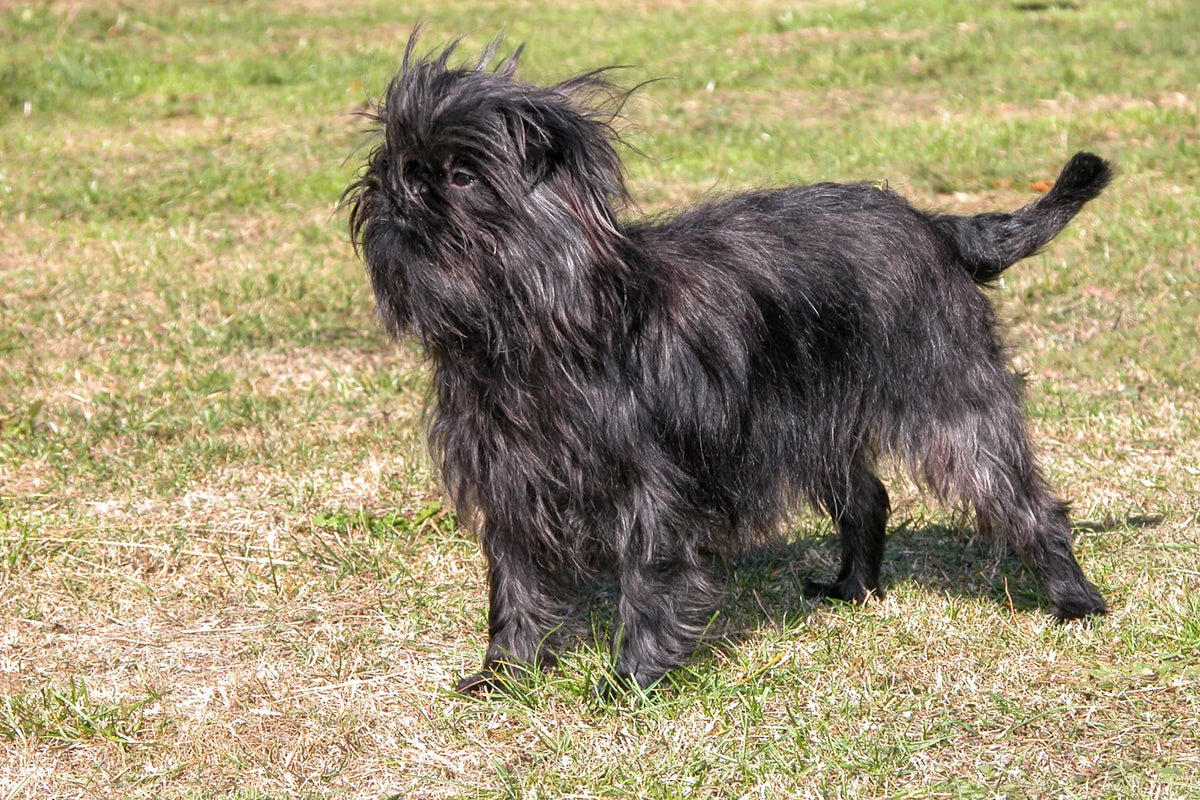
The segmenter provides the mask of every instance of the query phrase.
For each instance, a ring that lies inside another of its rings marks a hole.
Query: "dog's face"
[[[453,45],[435,57],[414,59],[415,35],[409,44],[403,67],[369,116],[379,128],[378,139],[362,171],[346,193],[352,238],[368,264],[385,324],[396,336],[413,326],[423,338],[430,326],[423,323],[419,308],[441,305],[460,316],[487,314],[487,301],[534,277],[507,274],[532,264],[563,263],[563,248],[576,250],[579,263],[609,249],[619,234],[612,205],[625,195],[620,164],[613,147],[612,114],[602,115],[589,108],[585,101],[611,87],[596,73],[547,88],[528,86],[513,78],[519,51],[489,70],[495,43],[475,67],[449,68]]]
[[[373,251],[384,251],[394,257],[438,260],[440,255],[477,261],[477,251],[495,252],[504,221],[513,214],[506,199],[521,196],[527,157],[494,96],[507,85],[506,73],[447,68],[444,59],[414,62],[406,57],[405,65],[369,116],[379,127],[379,137],[357,182],[351,188],[351,231],[370,259]]]

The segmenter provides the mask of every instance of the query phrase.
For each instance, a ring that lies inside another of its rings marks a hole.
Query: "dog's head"
[[[474,295],[519,290],[521,282],[557,280],[554,276],[516,274],[536,268],[553,271],[569,260],[579,264],[616,251],[621,236],[613,207],[626,197],[621,165],[614,148],[613,111],[597,111],[598,100],[618,101],[623,98],[598,70],[549,87],[533,87],[514,78],[521,49],[497,61],[498,39],[492,42],[473,66],[450,66],[457,42],[430,56],[415,56],[419,31],[408,42],[402,68],[367,114],[379,131],[367,162],[344,195],[353,243],[368,264],[385,324],[397,335],[413,324],[413,303],[451,303],[462,314],[485,312]]]

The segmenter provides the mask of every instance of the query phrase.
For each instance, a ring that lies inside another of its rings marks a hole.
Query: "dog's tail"
[[[1112,168],[1103,158],[1087,152],[1080,152],[1072,157],[1048,192],[1037,201],[1014,212],[985,213],[973,216],[936,215],[932,220],[934,227],[953,250],[959,262],[976,282],[983,283],[993,280],[1014,263],[1035,253],[1054,238],[1087,202],[1099,195],[1112,179]]]

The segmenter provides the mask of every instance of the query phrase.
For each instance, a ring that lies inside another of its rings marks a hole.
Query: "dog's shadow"
[[[759,546],[724,564],[720,571],[724,589],[694,661],[700,664],[712,657],[713,650],[732,650],[762,634],[764,626],[787,631],[800,625],[829,605],[805,592],[810,583],[833,580],[839,567],[839,541],[826,522],[806,520],[789,534]],[[1026,569],[1018,556],[1001,542],[978,536],[971,525],[961,520],[936,521],[901,519],[891,521],[882,573],[883,592],[914,584],[922,591],[960,600],[992,602],[1020,613],[1038,613],[1050,605],[1035,576]],[[615,603],[612,586],[604,582],[590,590],[591,636],[609,635]],[[1125,528],[1154,526],[1160,518],[1131,516],[1125,519],[1075,522],[1076,532],[1101,533]]]
[[[899,518],[891,522],[881,577],[884,591],[915,583],[922,591],[960,600],[993,602],[1021,613],[1044,611],[1050,604],[1035,576],[1023,564],[1017,554],[1000,541],[979,536],[972,525],[960,519],[932,522]],[[726,590],[707,641],[715,647],[735,647],[768,625],[785,629],[796,625],[826,605],[805,594],[809,581],[831,581],[839,568],[838,538],[826,524],[811,524],[798,528],[791,537],[748,552],[725,567]],[[1104,533],[1112,530],[1153,526],[1162,520],[1152,516],[1131,516],[1124,519],[1075,522],[1076,533]]]

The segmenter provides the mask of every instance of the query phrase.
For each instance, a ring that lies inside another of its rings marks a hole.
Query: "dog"
[[[612,685],[651,687],[692,654],[718,595],[717,566],[805,504],[827,511],[841,540],[841,567],[833,582],[809,584],[809,595],[859,603],[878,595],[890,499],[874,468],[884,456],[899,462],[940,502],[973,507],[979,528],[1002,535],[1039,579],[1054,617],[1066,620],[1103,614],[1107,605],[1076,562],[1066,504],[1053,494],[1036,463],[985,288],[1008,267],[1042,248],[1111,181],[1111,167],[1097,155],[1077,153],[1042,198],[1016,211],[959,216],[917,210],[892,190],[865,183],[761,189],[697,205],[670,218],[625,222],[617,215],[629,202],[617,149],[619,108],[626,96],[600,69],[546,87],[527,84],[515,75],[522,48],[501,59],[495,39],[475,63],[451,65],[459,43],[419,56],[415,30],[398,73],[366,113],[375,133],[368,158],[343,195],[351,241],[367,267],[383,328],[420,343],[433,368],[427,440],[453,506],[479,537],[487,561],[489,642],[481,671],[463,677],[456,690],[470,694],[500,690],[513,677],[556,661],[546,639],[563,622],[571,591],[601,575],[611,578],[617,593]]]

